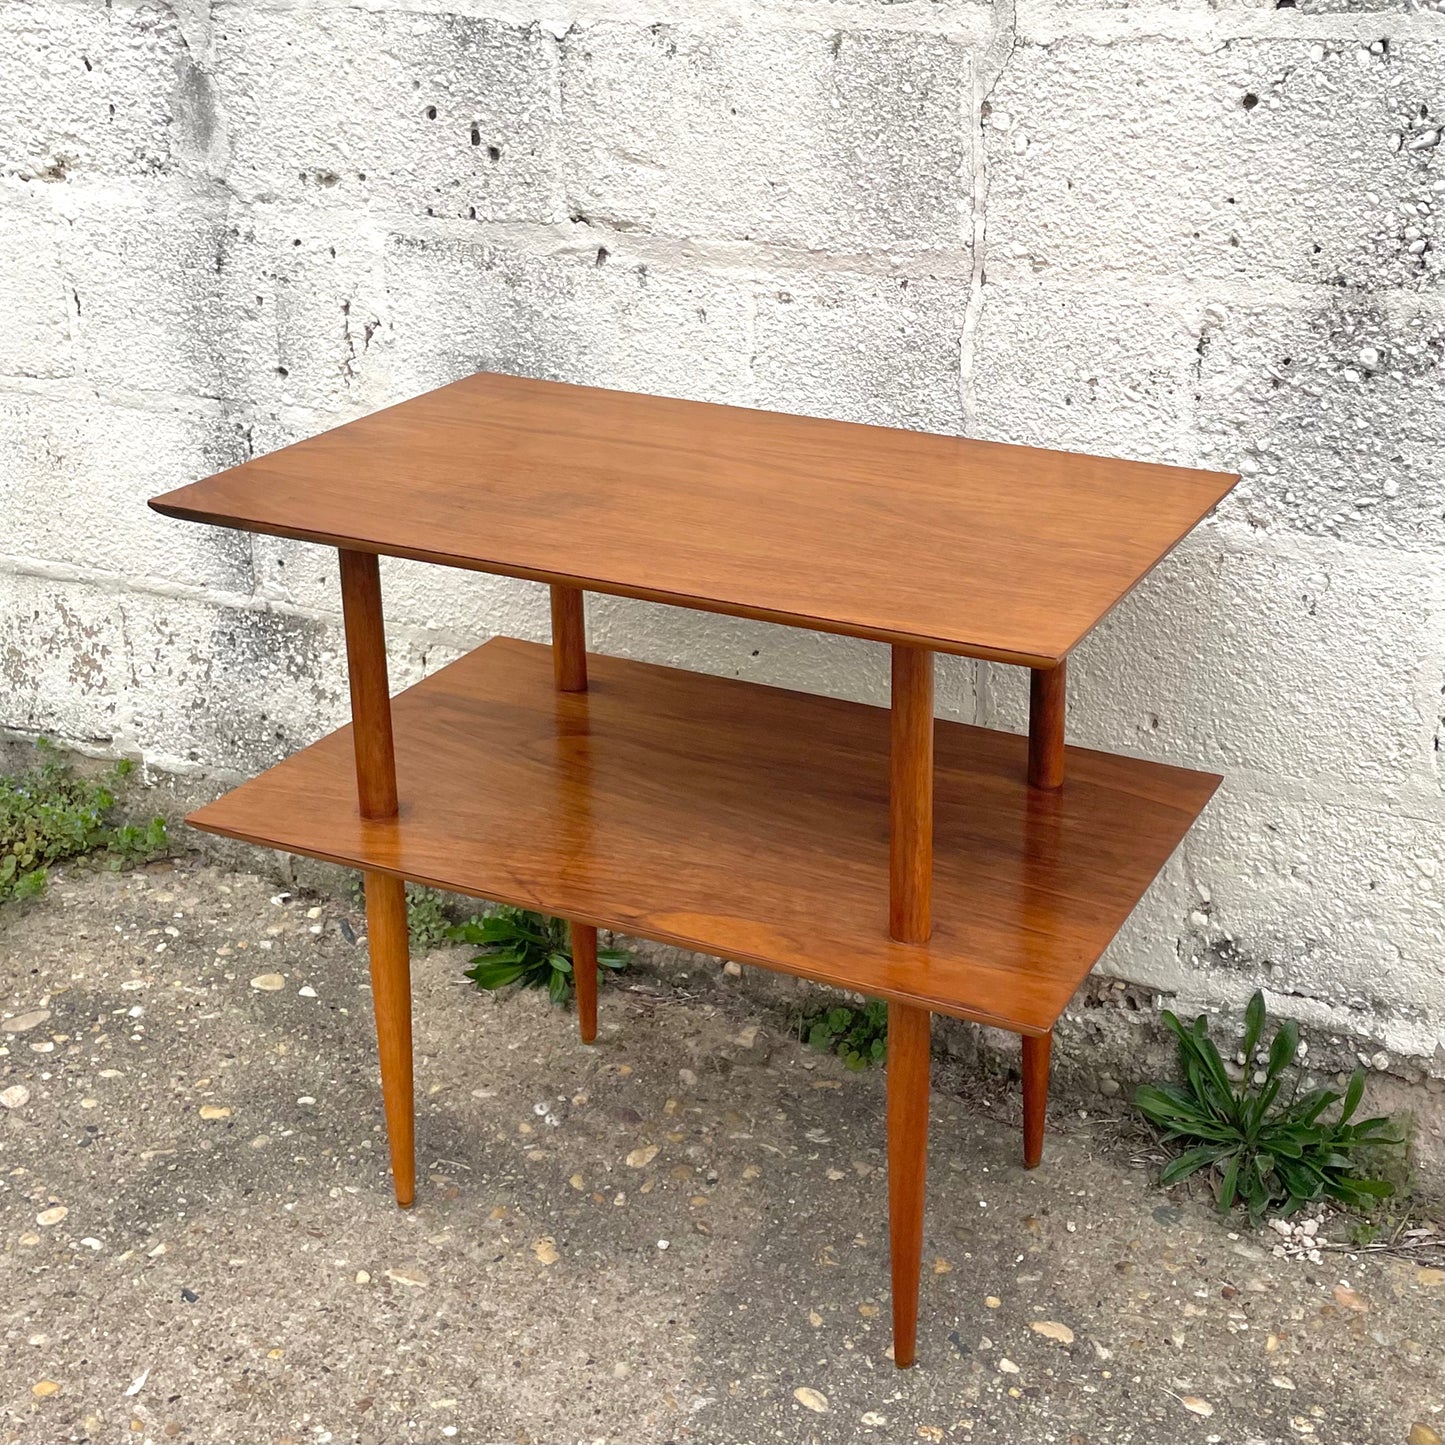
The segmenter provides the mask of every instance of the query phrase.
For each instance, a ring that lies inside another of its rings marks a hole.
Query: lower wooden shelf
[[[936,724],[934,933],[925,945],[900,944],[888,938],[888,711],[739,681],[592,655],[588,693],[556,693],[549,647],[497,638],[393,699],[400,814],[392,820],[364,820],[358,815],[351,729],[346,726],[191,816],[201,830],[539,910],[1032,1034],[1046,1032],[1220,783],[1218,776],[1076,748],[1067,749],[1067,784],[1055,794],[1027,787],[1024,737],[946,722]]]

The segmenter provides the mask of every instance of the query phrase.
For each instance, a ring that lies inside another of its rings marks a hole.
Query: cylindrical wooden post
[[[900,1369],[912,1365],[915,1355],[924,1212],[930,1072],[931,1012],[927,1009],[890,1000],[888,1007],[887,1074],[887,1128],[889,1219],[894,1361]]]
[[[400,1207],[410,1207],[415,1195],[414,1095],[408,924],[404,880],[387,874],[366,873],[365,889],[371,981],[383,1096],[395,1196]]]
[[[890,811],[890,934],[896,941],[924,943],[931,934],[931,894],[933,855],[933,796],[934,684],[932,651],[896,643],[892,648]]]
[[[1065,741],[1066,664],[1062,661],[1053,669],[1031,669],[1028,768],[1028,781],[1031,786],[1043,789],[1059,789],[1064,782]]]
[[[585,628],[584,596],[581,588],[554,583],[550,588],[553,660],[555,685],[560,692],[586,692],[588,685]],[[570,931],[573,972],[580,1036],[584,1043],[594,1043],[597,1029],[598,949],[597,928],[571,920]]]
[[[390,700],[378,560],[376,554],[339,550],[343,610],[348,662],[359,807],[362,817],[381,818],[395,816],[398,806]]]
[[[415,1195],[413,1064],[408,925],[404,880],[387,874],[365,873],[368,944],[382,1087],[395,1194],[399,1206],[410,1207]],[[364,818],[382,819],[397,816],[398,800],[378,556],[342,549],[339,553],[351,699],[359,811]]]
[[[584,600],[581,588],[554,583],[550,588],[553,661],[556,686],[560,691],[574,692],[587,690],[587,673]]]
[[[1041,1036],[1022,1036],[1022,1080],[1024,1123],[1024,1164],[1027,1169],[1036,1168],[1041,1159],[1045,1128],[1050,1069],[1050,1061],[1053,1036],[1051,1032]]]
[[[570,928],[574,982],[577,1002],[580,1038],[585,1043],[594,1043],[597,1034],[598,952],[598,933],[597,928],[572,921]]]

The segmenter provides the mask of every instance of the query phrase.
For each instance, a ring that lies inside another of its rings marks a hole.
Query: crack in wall
[[[969,292],[959,343],[959,372],[960,404],[967,435],[977,434],[976,390],[974,380],[976,337],[983,307],[986,278],[986,229],[988,182],[984,125],[986,107],[1018,45],[1017,0],[995,0],[995,27],[982,56],[971,65],[972,81],[971,147],[972,157],[972,263]]]

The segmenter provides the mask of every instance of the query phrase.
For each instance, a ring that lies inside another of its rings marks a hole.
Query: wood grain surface
[[[1235,484],[1230,475],[624,393],[481,373],[157,498],[150,505],[167,515],[400,556],[1017,663],[1050,666],[1064,656]]]
[[[1217,776],[1070,747],[1068,785],[1054,794],[1027,787],[1024,737],[939,721],[937,725],[933,933],[924,945],[889,940],[889,713],[882,709],[592,654],[587,693],[558,694],[546,646],[497,638],[392,700],[400,816],[365,820],[357,812],[350,726],[333,734],[191,816],[195,826],[229,836],[522,906],[1032,1033],[1046,1031],[1218,785]]]
[[[397,812],[397,800],[387,659],[378,565],[375,554],[341,551],[339,558],[352,713],[356,783],[361,812],[368,817],[391,817]]]
[[[411,1207],[415,1197],[415,1138],[413,1053],[408,922],[404,879],[381,872],[367,872],[364,880],[371,984],[384,1108],[395,1197],[401,1208]]]
[[[1045,789],[1057,789],[1064,783],[1066,713],[1067,664],[1062,663],[1054,669],[1032,669],[1030,678],[1028,777],[1032,786]]]
[[[931,1059],[931,1012],[890,1000],[888,1009],[887,1080],[887,1134],[891,1299],[895,1366],[909,1368],[915,1361],[925,1199]]]
[[[1049,1086],[1052,1033],[1041,1036],[1025,1036],[1022,1041],[1021,1065],[1024,1121],[1023,1125],[1024,1139],[1023,1152],[1025,1169],[1036,1168],[1041,1160],[1045,1131]]]
[[[890,741],[890,935],[899,942],[920,943],[927,941],[932,927],[933,818],[934,795],[934,657],[930,650],[897,644],[891,648]]]

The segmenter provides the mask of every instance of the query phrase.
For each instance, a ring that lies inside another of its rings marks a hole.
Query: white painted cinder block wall
[[[1076,658],[1068,724],[1074,741],[1224,771],[1228,784],[1109,954],[1107,970],[1178,994],[1181,1004],[1236,1004],[1261,982],[1277,1008],[1439,1076],[1445,972],[1441,742],[1445,644],[1445,146],[1445,15],[1440,4],[1090,0],[259,0],[4,0],[0,14],[0,726],[217,778],[257,770],[339,722],[345,710],[333,557],[307,547],[168,522],[144,509],[146,496],[481,368],[1244,472],[1245,483]],[[592,634],[600,649],[880,701],[887,690],[883,649],[847,640],[596,598]],[[386,563],[395,682],[406,683],[492,632],[544,636],[544,595],[525,584]],[[943,661],[942,711],[993,725],[1023,726],[1023,678],[1014,670]]]

